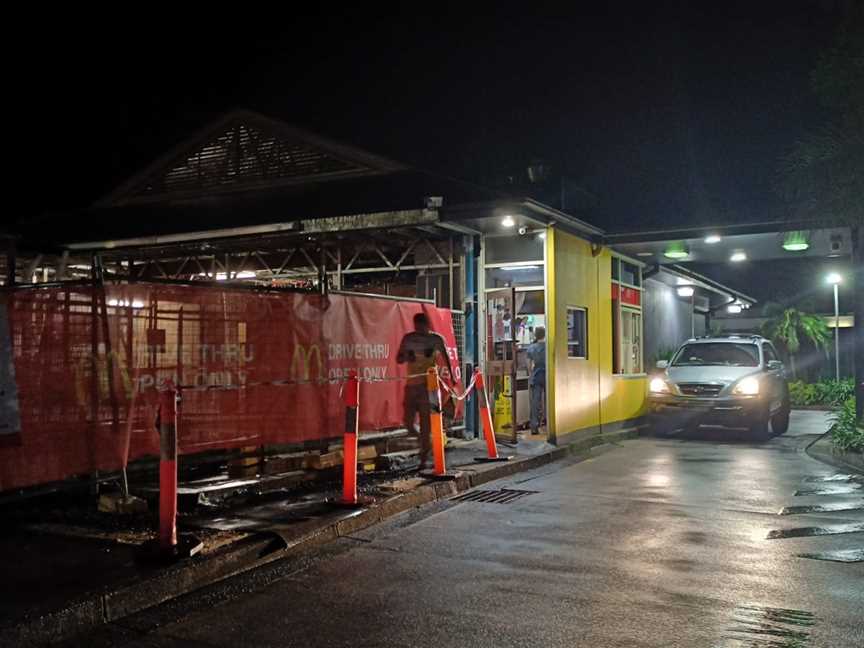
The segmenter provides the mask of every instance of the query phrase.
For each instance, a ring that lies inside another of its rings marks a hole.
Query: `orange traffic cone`
[[[478,462],[486,462],[509,461],[513,456],[500,456],[498,453],[492,417],[489,407],[488,396],[486,391],[482,373],[480,369],[476,367],[475,372],[475,388],[477,393],[479,408],[479,412],[487,448],[488,457],[476,457],[474,460]]]

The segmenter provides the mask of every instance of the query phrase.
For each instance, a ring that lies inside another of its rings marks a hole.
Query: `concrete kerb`
[[[262,534],[238,541],[198,560],[192,560],[172,566],[151,577],[97,594],[40,617],[26,620],[8,628],[0,629],[0,646],[18,646],[33,643],[58,641],[142,611],[199,589],[316,548],[374,525],[398,514],[441,500],[446,500],[465,490],[554,462],[571,455],[586,455],[592,448],[615,443],[638,436],[636,430],[624,430],[619,432],[596,435],[544,453],[504,463],[476,464],[459,468],[463,473],[458,479],[444,482],[427,482],[410,491],[392,496],[368,508],[323,525],[289,541],[274,534]]]
[[[816,460],[839,469],[859,474],[864,474],[864,455],[853,453],[839,453],[835,452],[830,439],[827,433],[806,446],[805,451],[807,455]]]

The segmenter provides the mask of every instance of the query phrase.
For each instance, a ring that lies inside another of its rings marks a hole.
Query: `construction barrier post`
[[[437,368],[433,367],[427,370],[427,389],[429,397],[430,413],[430,425],[432,438],[433,464],[433,476],[440,477],[446,477],[444,437],[440,391],[439,389]]]
[[[347,505],[354,505],[358,504],[357,479],[357,464],[359,421],[359,390],[360,384],[356,371],[352,370],[345,385],[344,400],[346,411],[344,439],[343,486],[343,493],[341,503]]]
[[[507,461],[513,458],[499,456],[496,442],[493,422],[491,412],[489,408],[489,402],[482,373],[480,368],[475,368],[475,386],[478,396],[479,412],[487,448],[488,457],[484,457],[474,458],[477,462]]]
[[[177,529],[176,525],[177,513],[178,480],[177,467],[177,410],[178,394],[173,384],[169,384],[166,389],[159,392],[160,440],[160,456],[159,517],[160,521],[159,544],[162,551],[173,552],[177,544]]]

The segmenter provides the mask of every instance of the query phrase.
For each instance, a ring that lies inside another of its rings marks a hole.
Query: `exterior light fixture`
[[[730,262],[742,262],[747,260],[747,256],[745,252],[741,251],[735,251],[730,257]]]
[[[668,247],[664,253],[665,257],[676,260],[687,258],[689,255],[689,251],[683,243],[680,242],[674,243]]]
[[[694,288],[691,286],[682,286],[677,288],[677,293],[680,297],[691,298],[694,294]]]
[[[711,245],[719,243],[723,239],[718,235],[712,234],[707,236],[704,240],[705,243]]]
[[[810,247],[808,240],[807,233],[802,231],[794,231],[786,234],[782,246],[784,250],[792,252],[805,251]]]
[[[828,284],[835,285],[842,283],[843,279],[842,275],[833,271],[832,273],[828,274],[826,278],[826,281]]]
[[[742,307],[741,305],[736,303],[737,304],[730,304],[727,308],[727,312],[731,314],[740,314],[742,311]]]
[[[515,221],[511,215],[505,215],[501,222],[502,227],[511,228],[515,226]]]

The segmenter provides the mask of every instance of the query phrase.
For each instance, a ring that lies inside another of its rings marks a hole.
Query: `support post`
[[[176,526],[178,485],[177,464],[177,412],[178,394],[172,383],[159,393],[160,441],[160,457],[159,518],[160,522],[159,533],[160,549],[164,552],[173,552],[177,544],[177,530]]]
[[[833,287],[835,320],[834,327],[834,344],[835,366],[835,380],[839,382],[840,378],[840,346],[839,342],[840,328],[839,303],[839,286],[836,282]]]
[[[464,375],[469,375],[478,364],[476,339],[477,339],[477,304],[475,272],[474,240],[472,236],[465,236],[463,240],[464,252],[462,259],[462,275],[464,279],[464,289],[462,290],[464,318],[464,361],[466,369]],[[467,397],[465,413],[466,438],[479,438],[479,432],[477,424],[477,399],[474,392]]]

